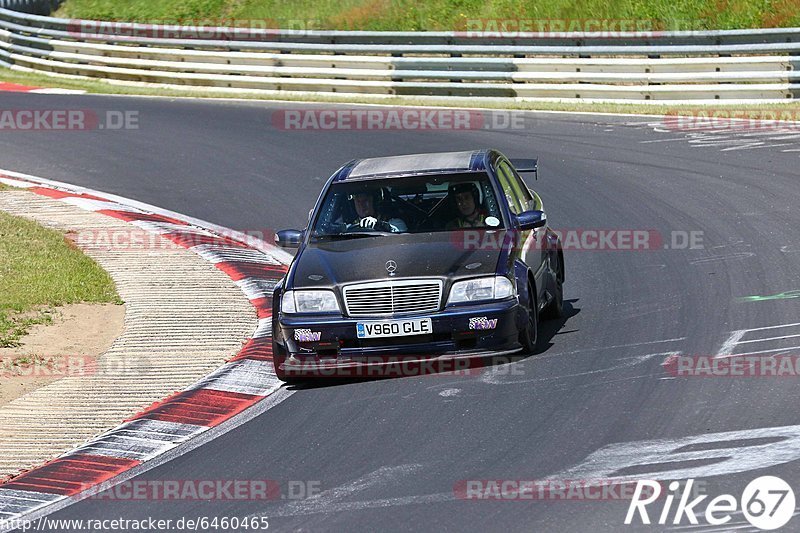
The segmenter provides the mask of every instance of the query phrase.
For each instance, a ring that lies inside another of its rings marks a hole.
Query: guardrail
[[[429,98],[567,99],[624,101],[787,100],[799,95],[800,29],[737,30],[733,31],[626,33],[611,37],[571,33],[504,36],[463,32],[391,32],[313,31],[166,26],[59,19],[0,9],[0,62],[10,67],[58,74],[112,80],[117,83],[140,83],[210,89],[217,91],[343,95],[355,94],[375,98],[402,96]]]

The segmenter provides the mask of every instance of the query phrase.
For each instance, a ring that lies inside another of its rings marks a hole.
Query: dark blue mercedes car
[[[285,278],[275,288],[273,303],[273,354],[277,376],[288,382],[311,376],[370,375],[365,369],[402,365],[425,370],[459,369],[442,364],[535,350],[539,318],[561,317],[563,301],[564,257],[557,235],[549,229],[541,198],[527,186],[519,174],[538,171],[536,159],[510,160],[496,150],[403,155],[350,161],[332,175],[317,201],[305,230],[286,230],[276,233],[279,246],[299,248]]]

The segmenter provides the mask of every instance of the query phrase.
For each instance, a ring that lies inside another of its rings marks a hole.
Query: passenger
[[[446,225],[446,230],[473,227],[486,227],[485,220],[488,214],[481,206],[478,188],[474,183],[462,183],[451,186],[449,190],[449,194],[453,195],[459,213],[458,217],[450,221]]]
[[[380,192],[377,191],[373,193],[367,192],[357,193],[353,195],[353,202],[357,217],[353,224],[363,228],[372,229],[396,233],[409,231],[404,221],[398,218],[389,218],[378,210],[377,201],[380,197]]]

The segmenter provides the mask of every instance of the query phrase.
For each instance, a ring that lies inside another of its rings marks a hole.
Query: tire
[[[538,333],[538,305],[530,288],[529,289],[529,300],[530,304],[529,313],[529,319],[525,328],[519,332],[519,340],[526,353],[533,353],[537,347]]]
[[[562,258],[560,254],[558,255],[559,261],[558,268],[554,274],[555,292],[554,297],[550,303],[545,308],[542,312],[542,319],[546,320],[550,320],[562,318],[564,314],[563,309],[563,276],[561,270],[563,267]]]

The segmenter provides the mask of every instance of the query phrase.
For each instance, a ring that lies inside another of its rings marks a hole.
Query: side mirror
[[[545,226],[547,223],[547,218],[544,211],[536,210],[526,211],[516,216],[521,230],[533,230]]]
[[[285,248],[295,248],[299,247],[303,232],[298,230],[290,229],[279,231],[275,234],[275,241],[278,246]]]

